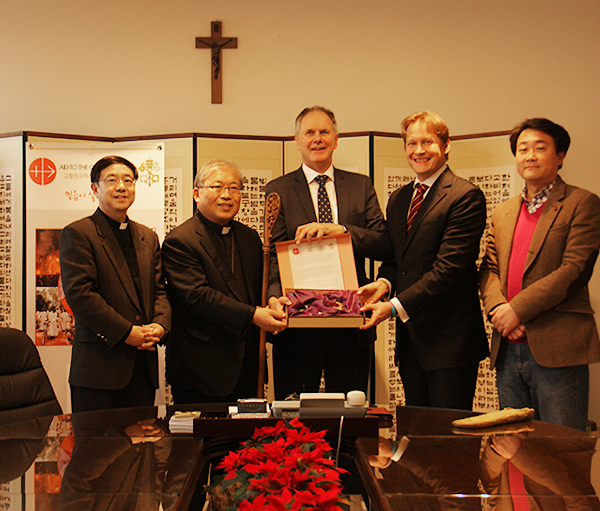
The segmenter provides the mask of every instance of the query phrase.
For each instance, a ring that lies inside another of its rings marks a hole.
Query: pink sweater
[[[526,203],[523,201],[514,234],[509,263],[507,289],[507,296],[509,301],[522,291],[522,285],[524,270],[531,240],[540,217],[545,205],[541,206],[535,213],[531,214],[528,212]],[[526,342],[526,337],[514,342],[521,343]]]

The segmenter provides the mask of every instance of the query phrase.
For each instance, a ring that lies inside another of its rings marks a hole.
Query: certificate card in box
[[[276,243],[276,248],[282,288],[285,294],[295,303],[300,299],[311,297],[305,302],[311,305],[303,310],[293,310],[288,307],[288,328],[356,328],[364,324],[364,317],[360,310],[360,302],[356,293],[358,283],[350,233],[340,235],[328,236],[319,241],[304,242],[297,244],[293,241]]]

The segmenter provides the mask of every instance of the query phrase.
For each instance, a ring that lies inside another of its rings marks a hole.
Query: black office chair
[[[62,409],[56,398],[54,391],[41,362],[37,348],[27,334],[19,330],[8,328],[0,328],[0,424],[25,420],[32,418],[62,414]]]

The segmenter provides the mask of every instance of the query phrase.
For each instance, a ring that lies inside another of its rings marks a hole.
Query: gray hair
[[[309,113],[313,111],[319,111],[324,113],[329,116],[333,124],[334,130],[334,134],[338,136],[338,128],[334,113],[330,110],[322,106],[314,105],[314,106],[303,109],[297,117],[295,121],[295,133],[296,137],[299,133],[300,127],[301,122],[305,116]]]
[[[201,188],[206,182],[210,176],[220,170],[228,168],[234,169],[239,178],[241,184],[245,184],[245,178],[235,163],[227,160],[219,159],[214,159],[204,164],[197,173],[194,180],[194,188]]]

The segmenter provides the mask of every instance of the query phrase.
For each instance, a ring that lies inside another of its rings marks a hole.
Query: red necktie
[[[428,187],[429,186],[419,183],[416,186],[416,192],[413,198],[411,203],[406,225],[406,232],[408,233],[410,229],[416,215],[424,199],[424,195]]]

